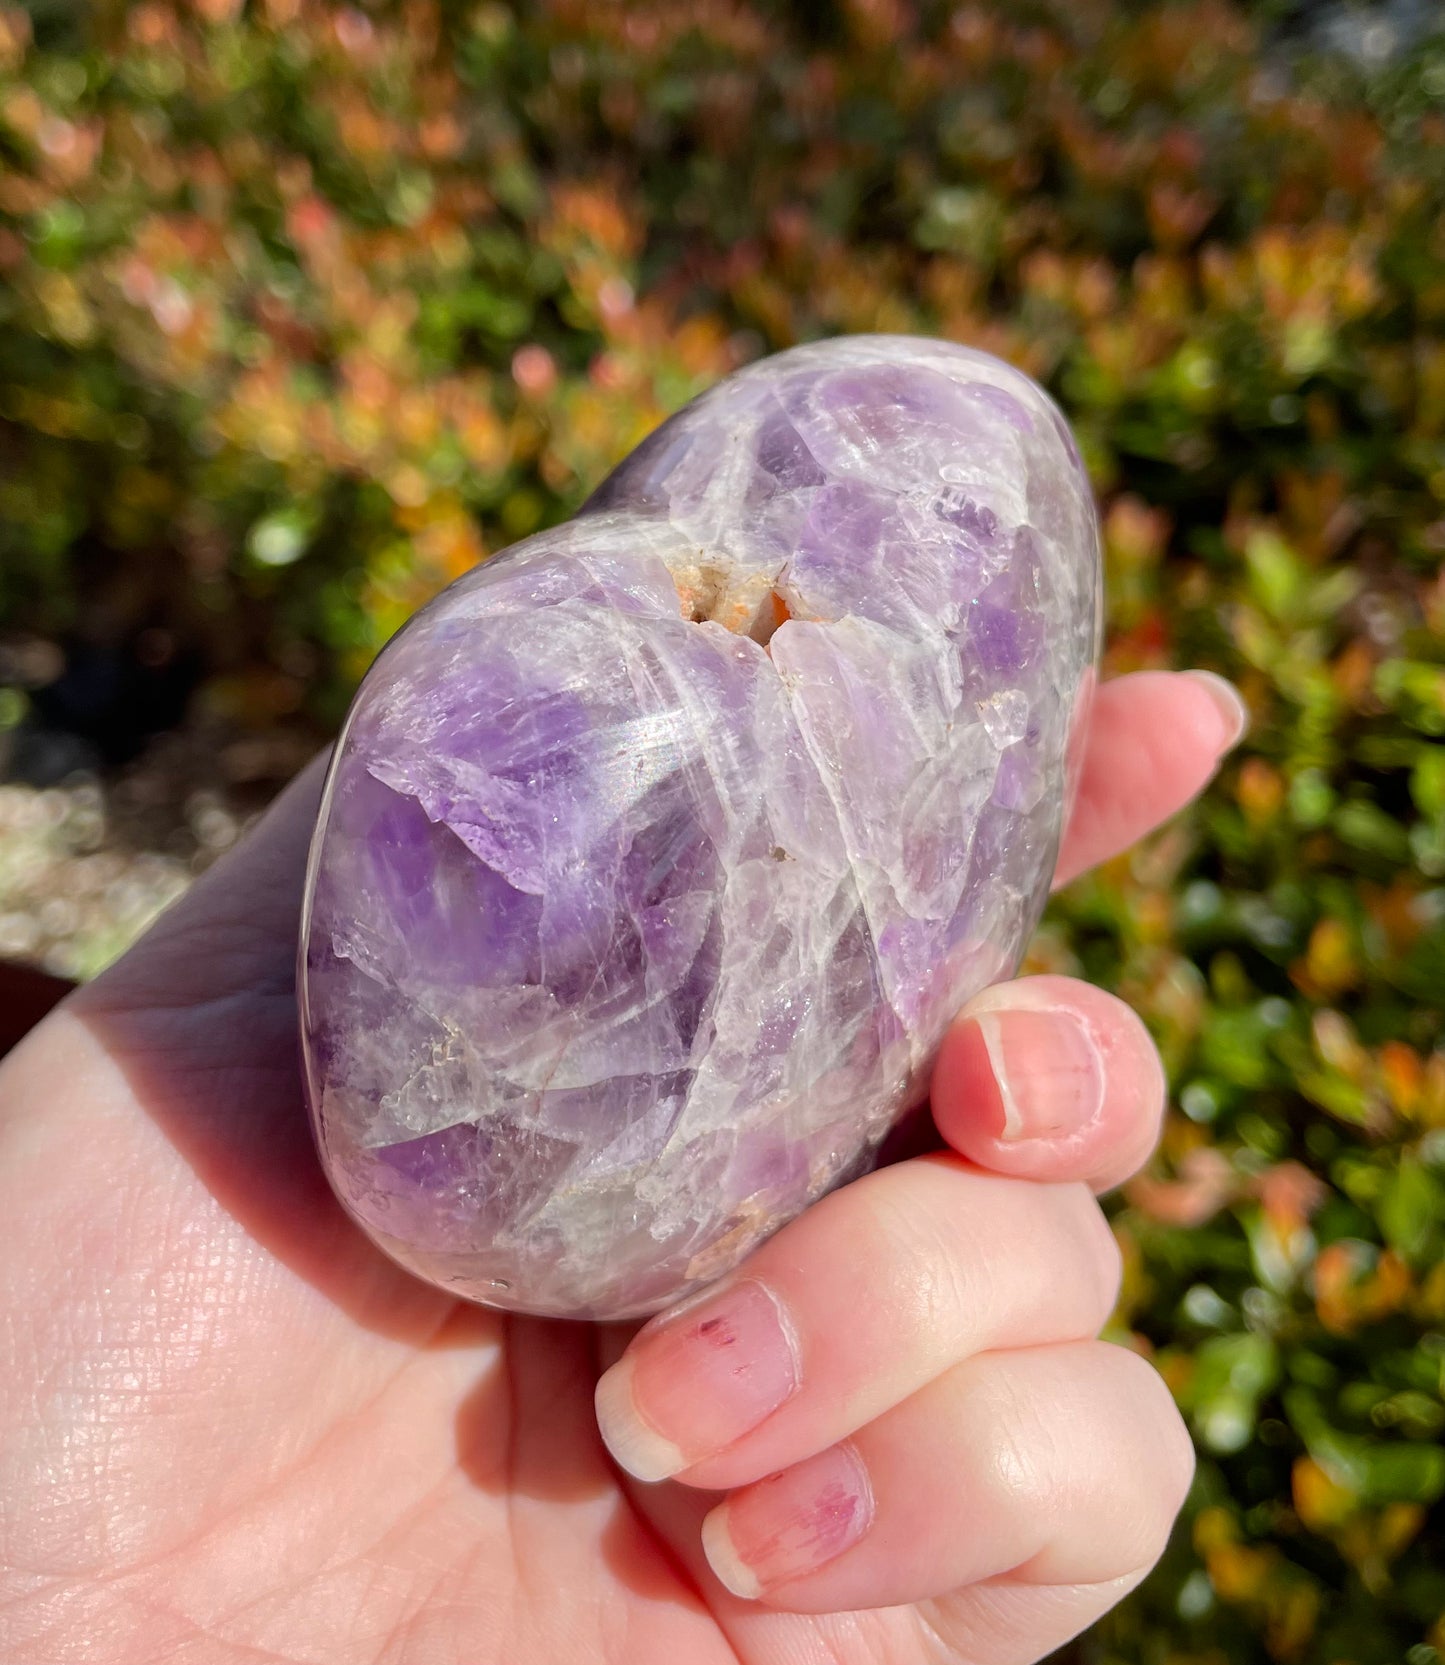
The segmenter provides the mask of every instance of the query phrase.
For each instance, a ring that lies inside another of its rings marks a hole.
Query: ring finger
[[[776,1475],[732,1493],[703,1523],[703,1544],[713,1571],[733,1594],[795,1612],[834,1612],[920,1601],[1006,1575],[1016,1583],[1053,1586],[1106,1583],[1137,1572],[1157,1559],[1193,1474],[1188,1436],[1162,1381],[1147,1363],[1125,1349],[1091,1340],[980,1356],[967,1360],[846,1441]]]

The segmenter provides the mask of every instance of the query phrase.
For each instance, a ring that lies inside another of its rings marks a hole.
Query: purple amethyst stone
[[[920,338],[858,337],[804,347],[747,367],[673,417],[612,474],[573,523],[518,544],[452,586],[399,633],[362,685],[338,745],[313,846],[302,945],[302,1016],[308,1094],[321,1157],[340,1199],[371,1236],[409,1270],[467,1298],[535,1314],[606,1319],[647,1314],[724,1271],[823,1193],[862,1170],[891,1126],[920,1099],[944,1027],[971,994],[1014,971],[1044,902],[1067,804],[1099,635],[1099,537],[1089,484],[1064,420],[1037,385],[987,354]]]

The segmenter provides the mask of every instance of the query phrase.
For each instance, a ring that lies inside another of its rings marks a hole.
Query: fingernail
[[[765,1286],[754,1280],[744,1280],[642,1333],[622,1359],[600,1378],[595,1396],[600,1431],[616,1463],[637,1478],[650,1481],[664,1479],[731,1444],[757,1426],[797,1391],[800,1377],[797,1345],[779,1302]]]
[[[1221,738],[1218,746],[1221,753],[1231,750],[1244,735],[1249,723],[1249,711],[1241,695],[1234,685],[1221,676],[1211,671],[1196,669],[1186,673],[1203,686],[1214,703],[1221,721]]]
[[[1052,1138],[1074,1133],[1091,1123],[1103,1109],[1105,1086],[1104,1061],[1092,1032],[1079,1014],[1067,1007],[1044,1009],[999,1006],[976,1011],[967,1021],[977,1024],[1000,1101],[1001,1121],[997,1136],[1006,1142]]]
[[[736,1596],[754,1600],[768,1590],[811,1574],[857,1543],[869,1529],[874,1515],[874,1501],[866,1470],[851,1445],[832,1448],[776,1476],[739,1491],[707,1516],[702,1527],[703,1550],[716,1577]]]

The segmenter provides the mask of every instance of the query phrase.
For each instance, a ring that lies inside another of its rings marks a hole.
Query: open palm
[[[511,1317],[461,1304],[396,1270],[342,1215],[317,1167],[300,1102],[291,975],[305,842],[315,803],[315,776],[297,784],[240,850],[203,880],[128,957],[52,1015],[0,1069],[0,1307],[9,1322],[0,1351],[0,1657],[17,1664],[283,1661],[321,1665],[561,1665],[592,1660],[641,1665],[864,1665],[1035,1660],[1093,1619],[1147,1570],[1146,1553],[1107,1576],[1067,1580],[1002,1570],[926,1599],[835,1613],[779,1611],[820,1601],[753,1603],[730,1594],[708,1568],[698,1533],[718,1493],[683,1484],[636,1485],[614,1465],[600,1437],[592,1398],[600,1372],[624,1351],[627,1332]],[[1098,701],[1083,792],[1060,869],[1061,877],[1118,848],[1179,806],[1208,777],[1230,736],[1207,684],[1150,674],[1110,685]],[[1144,1155],[1154,1116],[1117,1095],[1114,1120],[999,1150],[980,1131],[957,1183],[1113,1182]],[[956,1148],[969,1145],[967,1105],[943,1131]],[[1178,1503],[1178,1474],[1160,1480],[1164,1523]]]

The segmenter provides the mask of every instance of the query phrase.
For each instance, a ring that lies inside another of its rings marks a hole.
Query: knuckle
[[[1069,1464],[1066,1453],[1061,1449],[1052,1418],[1026,1380],[1019,1380],[1007,1371],[991,1372],[965,1399],[971,1424],[986,1438],[984,1472],[993,1507],[1003,1515],[1023,1510],[1045,1519],[1057,1516],[1067,1500]]]
[[[1031,1185],[1027,1204],[1039,1210],[1034,1229],[1023,1234],[1022,1240],[1033,1267],[1026,1284],[1040,1309],[1054,1314],[1054,1331],[1043,1340],[1083,1340],[1095,1336],[1115,1309],[1122,1280],[1123,1263],[1119,1245],[1090,1187],[1079,1180],[1046,1185]]]
[[[1183,1420],[1162,1377],[1147,1360],[1120,1347],[1124,1391],[1136,1438],[1147,1459],[1136,1467],[1140,1487],[1139,1515],[1152,1560],[1161,1552],[1193,1482],[1196,1462],[1194,1448]]]
[[[929,1198],[898,1187],[878,1187],[873,1199],[867,1231],[879,1257],[875,1264],[892,1268],[892,1282],[899,1296],[899,1321],[934,1345],[957,1343],[970,1314],[992,1301],[986,1286],[988,1274],[984,1258],[969,1254],[955,1222],[935,1206]]]
[[[1183,1419],[1171,1399],[1164,1420],[1165,1437],[1164,1442],[1167,1517],[1165,1535],[1183,1507],[1194,1482],[1197,1464],[1197,1454]]]
[[[1078,1252],[1073,1257],[1073,1262],[1088,1285],[1087,1310],[1090,1333],[1097,1332],[1108,1320],[1117,1305],[1123,1277],[1123,1257],[1119,1243],[1106,1217],[1087,1188],[1079,1186],[1080,1206],[1076,1218]]]

